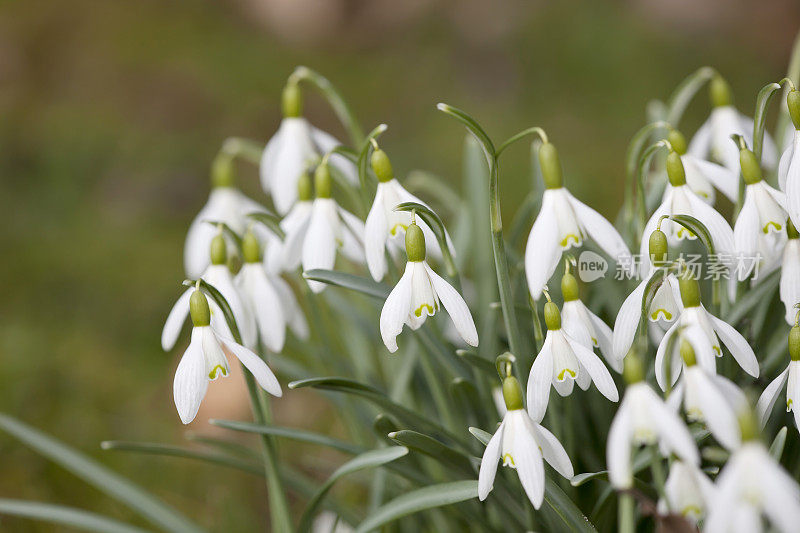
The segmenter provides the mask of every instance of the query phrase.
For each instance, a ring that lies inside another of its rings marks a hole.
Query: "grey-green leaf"
[[[776,461],[780,461],[785,446],[788,430],[787,426],[783,426],[776,436],[771,445],[769,451],[770,456]]]
[[[102,533],[143,533],[147,531],[98,514],[70,507],[39,502],[2,498],[0,502],[0,514],[24,518],[51,523],[87,531]]]
[[[321,269],[312,269],[303,273],[304,278],[335,286],[352,290],[380,299],[386,299],[390,292],[390,288],[382,283],[376,282],[368,278],[347,273]]]
[[[325,435],[305,430],[285,427],[257,424],[251,422],[211,419],[210,424],[227,429],[249,433],[272,435],[278,437],[299,441],[331,448],[345,453],[354,454],[362,452],[363,448]]]

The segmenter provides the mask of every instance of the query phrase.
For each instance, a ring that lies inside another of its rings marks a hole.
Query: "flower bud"
[[[755,155],[751,150],[745,148],[740,150],[740,161],[742,176],[746,184],[751,185],[757,183],[762,180],[762,172],[758,161]]]
[[[303,171],[298,179],[298,201],[309,201],[313,200],[313,187],[311,177],[307,171]]]
[[[800,91],[793,89],[789,91],[787,98],[787,103],[789,114],[794,125],[795,129],[800,130]]]
[[[562,169],[559,157],[556,149],[552,143],[544,142],[539,149],[539,161],[545,186],[548,189],[557,189],[563,187]]]
[[[698,281],[686,270],[683,275],[679,277],[679,286],[681,297],[684,307],[688,308],[693,307],[697,307],[701,304],[700,293],[700,289]]]
[[[667,139],[671,146],[674,151],[680,156],[686,154],[687,150],[687,143],[685,138],[683,134],[679,131],[675,129],[670,129],[668,135]]]
[[[233,157],[227,154],[219,153],[212,163],[211,172],[211,184],[212,188],[227,187],[233,187],[235,174]]]
[[[649,237],[649,252],[651,261],[654,265],[659,266],[667,261],[668,247],[667,238],[664,232],[658,229],[654,230]]]
[[[227,245],[224,237],[220,231],[219,233],[212,238],[210,249],[210,259],[212,265],[224,265],[227,261]]]
[[[685,185],[686,183],[685,170],[679,154],[675,151],[670,151],[666,160],[666,169],[670,184],[675,187]]]
[[[318,165],[314,174],[314,184],[317,198],[331,198],[331,180],[330,169],[326,163]]]
[[[513,376],[508,376],[503,381],[502,387],[503,395],[506,407],[508,411],[523,409],[523,395],[521,387],[517,379]]]
[[[371,166],[378,180],[382,183],[387,182],[393,179],[393,171],[392,166],[387,154],[382,149],[376,149],[371,156]]]
[[[561,327],[561,315],[558,307],[554,302],[549,301],[544,304],[544,311],[545,323],[548,330],[559,330]]]
[[[800,237],[800,233],[798,233],[798,231],[791,220],[791,218],[790,218],[788,219],[787,220],[787,235],[789,239],[796,239]]]
[[[718,75],[711,80],[709,87],[709,93],[711,102],[713,107],[720,107],[732,105],[733,101],[733,98],[730,86],[725,79]]]
[[[294,118],[302,116],[303,106],[303,97],[299,86],[295,83],[287,83],[283,90],[282,97],[282,112],[284,118]]]
[[[696,363],[696,359],[694,350],[691,344],[685,339],[681,339],[680,350],[680,355],[683,360],[688,367],[694,366]]]
[[[252,230],[248,230],[245,234],[242,241],[242,253],[244,262],[249,263],[256,263],[260,262],[260,245],[258,240]]]
[[[405,241],[407,256],[409,262],[419,262],[425,260],[426,256],[426,247],[424,234],[421,229],[416,223],[412,223],[406,230]]]
[[[204,327],[210,325],[210,310],[206,296],[199,289],[195,289],[190,298],[190,314],[192,321],[194,327]]]
[[[642,365],[641,360],[637,353],[632,348],[623,360],[623,377],[627,384],[634,384],[643,381],[644,377],[644,369]]]
[[[790,357],[792,361],[800,361],[800,327],[796,325],[790,329],[788,341]]]
[[[579,292],[577,280],[570,272],[565,272],[561,281],[561,289],[564,302],[578,300],[579,298]]]

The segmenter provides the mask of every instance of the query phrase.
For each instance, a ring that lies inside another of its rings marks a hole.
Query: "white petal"
[[[633,430],[629,411],[629,407],[626,403],[629,399],[625,397],[610,426],[607,443],[607,465],[610,483],[616,488],[623,489],[632,487],[633,477],[631,462],[631,443]],[[639,385],[631,385],[635,387]]]
[[[366,220],[364,237],[366,261],[371,275],[375,281],[380,281],[386,275],[387,267],[385,248],[386,240],[388,236],[388,230],[386,217],[382,206],[383,184],[379,184],[376,193],[374,201]]]
[[[327,199],[317,199],[315,201],[310,223],[303,246],[302,263],[304,272],[314,269],[321,269],[332,270],[335,264],[336,252],[336,239],[334,230],[331,226],[330,219],[326,211],[331,206],[319,203]],[[325,289],[325,283],[308,280],[309,287],[317,294]]]
[[[583,369],[588,372],[599,392],[611,401],[615,402],[619,400],[618,392],[615,383],[608,370],[596,354],[590,349],[582,345],[565,335],[568,343],[573,350]]]
[[[257,340],[257,328],[254,316],[244,304],[239,290],[235,285],[230,271],[226,265],[210,265],[203,275],[203,279],[218,290],[228,303],[239,330],[243,343],[247,346],[254,347]],[[225,322],[217,314],[217,305],[211,305],[212,317],[212,326],[217,326],[221,322]],[[227,323],[225,328],[220,328],[223,332],[227,330]]]
[[[535,438],[541,450],[544,460],[554,468],[561,475],[568,479],[574,476],[574,470],[569,457],[562,445],[555,436],[546,428],[531,421],[526,415],[527,420],[531,427]]]
[[[525,261],[525,268],[529,291],[533,300],[538,300],[541,296],[543,287],[545,286],[555,270],[561,256],[561,248],[558,241],[558,228],[556,215],[553,210],[551,196],[547,194],[552,191],[548,190],[544,193],[540,212],[531,229],[526,246]]]
[[[784,190],[787,197],[787,206],[789,214],[795,227],[799,227],[800,221],[800,150],[798,150],[798,145],[796,142],[794,153],[788,168]]]
[[[674,364],[675,360],[681,362],[678,352],[680,339],[672,339],[678,331],[680,325],[677,320],[667,331],[658,346],[655,359],[655,375],[657,383],[664,392],[667,388],[667,380],[664,372],[666,368],[665,359],[669,354],[669,359],[671,375],[671,386],[677,380],[679,372],[672,372],[675,368]],[[667,350],[670,346],[671,348],[668,355]]]
[[[274,167],[276,158],[276,154],[280,151],[282,142],[281,129],[279,128],[277,132],[273,135],[267,143],[262,154],[259,166],[259,174],[262,188],[266,194],[270,194],[270,178],[274,171]]]
[[[380,317],[380,330],[383,341],[389,351],[393,353],[398,349],[396,338],[400,333],[406,320],[411,308],[413,267],[413,263],[407,263],[405,271],[395,287],[387,298],[382,309]]]
[[[434,289],[441,303],[447,311],[451,318],[456,329],[465,342],[471,346],[478,346],[478,334],[470,311],[466,303],[460,294],[445,280],[435,273],[427,263],[423,262]]]
[[[201,275],[210,262],[210,243],[218,231],[213,225],[206,222],[206,220],[212,220],[217,218],[209,208],[210,201],[198,214],[190,226],[185,243],[184,250],[184,265],[186,274],[189,278],[196,279]]]
[[[284,219],[281,224],[286,235],[283,246],[284,258],[284,268],[287,270],[295,270],[300,264],[302,256],[304,242],[307,235],[313,211],[309,202],[298,202]],[[291,220],[291,224],[283,224]]]
[[[492,489],[500,456],[505,422],[502,422],[495,433],[490,440],[485,449],[481,461],[479,473],[479,477],[478,494],[481,501],[485,500],[489,493]]]
[[[794,324],[798,310],[793,306],[800,302],[800,239],[789,239],[784,248],[780,281],[780,287],[779,291],[781,300],[784,304],[786,310],[785,317],[786,321],[790,326]]]
[[[282,137],[280,144],[276,150],[274,163],[269,171],[271,175],[267,176],[270,182],[270,191],[275,207],[280,214],[286,214],[297,200],[297,185],[299,177],[305,172],[310,162],[318,156],[312,142],[310,127],[306,120],[302,118],[283,118],[278,134]]]
[[[570,204],[574,210],[581,224],[582,228],[598,245],[607,254],[620,265],[624,265],[631,269],[635,267],[631,257],[630,251],[621,236],[610,222],[596,211],[574,198],[571,194],[567,193]]]
[[[534,422],[539,422],[543,419],[549,401],[550,387],[552,380],[553,373],[552,334],[548,331],[541,350],[533,362],[529,375],[527,386],[527,403],[529,415]]]
[[[329,158],[330,164],[337,168],[348,180],[353,185],[358,184],[358,174],[355,165],[343,155],[336,153],[332,153]],[[324,154],[330,151],[334,148],[343,144],[328,133],[313,126],[310,127],[312,138],[320,154]]]
[[[302,309],[298,303],[292,290],[286,281],[279,276],[275,275],[270,277],[271,284],[275,289],[280,299],[283,312],[290,328],[296,337],[301,340],[307,340],[309,336],[309,328]]]
[[[202,331],[195,327],[192,332],[192,339],[178,366],[174,379],[173,387],[174,401],[181,420],[185,424],[190,423],[195,417],[208,387],[208,381],[205,371],[205,362],[202,349]]]
[[[717,440],[724,446],[730,450],[737,448],[741,442],[741,436],[736,415],[731,405],[726,399],[723,394],[705,375],[702,368],[697,367],[687,370],[686,377],[695,381],[694,391],[696,396],[696,400],[701,410],[707,426]]]
[[[696,132],[689,144],[687,153],[688,153],[698,159],[705,159],[709,153],[711,138],[711,121],[709,117],[700,127]]]
[[[788,367],[787,390],[787,402],[786,400],[787,409],[792,411],[797,428],[800,429],[800,363],[791,360]]]
[[[260,387],[274,396],[278,397],[282,397],[282,391],[279,383],[276,377],[264,360],[250,350],[230,339],[219,337],[221,344],[241,362],[253,376]]]
[[[538,444],[529,429],[521,426],[513,435],[516,468],[519,478],[528,498],[536,510],[541,506],[544,495],[544,469],[542,457]]]
[[[586,312],[594,327],[601,353],[606,361],[617,373],[621,373],[623,367],[622,360],[615,357],[613,347],[613,333],[611,329],[603,320],[586,308]]]
[[[354,215],[339,206],[337,213],[343,223],[341,227],[341,234],[342,242],[340,248],[344,256],[354,262],[361,263],[365,263],[364,246],[363,241],[365,233],[364,223]]]
[[[281,308],[281,299],[277,292],[268,279],[262,264],[243,265],[240,275],[244,274],[249,276],[249,282],[246,287],[251,291],[248,295],[252,303],[251,307],[255,316],[261,338],[265,346],[272,352],[281,352],[285,339],[286,320]],[[252,272],[244,272],[248,269]]]
[[[694,350],[697,365],[706,370],[710,374],[716,373],[716,357],[712,346],[708,336],[701,326],[694,323],[683,330],[681,334],[683,338],[687,340]],[[680,345],[675,345],[675,354],[676,358],[680,358],[679,353]]]
[[[758,249],[757,241],[760,229],[760,222],[757,207],[749,186],[745,193],[745,201],[736,221],[734,229],[734,239],[736,252],[746,258],[754,257]],[[739,281],[743,281],[747,279],[755,266],[754,262],[749,262],[749,268],[736,268]]]
[[[791,129],[795,130],[792,133],[793,138],[781,155],[778,166],[778,180],[779,188],[783,191],[787,190],[785,186],[789,167],[795,150],[797,134],[797,130]]]
[[[734,203],[738,197],[738,175],[721,165],[689,156],[703,175],[708,180],[729,199]]]
[[[752,349],[743,336],[734,328],[730,325],[712,315],[708,314],[713,324],[714,329],[724,345],[729,349],[734,358],[744,371],[754,377],[758,377],[759,373],[759,368],[758,361]]]
[[[712,207],[708,205],[692,193],[687,194],[694,216],[705,225],[709,233],[715,248],[716,253],[721,254],[731,254],[734,249],[733,231],[727,221]]]
[[[621,362],[627,354],[634,340],[641,316],[642,299],[649,278],[645,278],[625,300],[622,305],[617,315],[614,326],[613,333],[613,356]]]
[[[796,482],[782,467],[771,460],[764,450],[765,459],[762,465],[762,471],[756,480],[763,495],[763,505],[764,511],[771,523],[784,533],[796,532],[800,521],[800,491]]]
[[[162,333],[161,340],[161,344],[164,351],[169,351],[174,347],[183,325],[189,315],[189,300],[194,289],[190,288],[183,292],[172,308],[166,320]]]
[[[756,409],[760,423],[763,429],[769,417],[787,379],[789,370],[788,368],[780,374],[765,388],[758,401]]]
[[[651,412],[653,421],[659,433],[661,440],[665,442],[670,450],[684,460],[693,464],[699,464],[699,457],[694,440],[686,427],[678,417],[671,411],[665,405],[649,387],[643,397],[648,403],[648,408]]]

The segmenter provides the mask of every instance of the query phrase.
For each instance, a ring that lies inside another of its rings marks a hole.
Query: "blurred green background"
[[[531,124],[544,126],[561,152],[568,183],[576,194],[612,218],[621,203],[624,152],[630,136],[644,123],[647,100],[666,97],[683,77],[705,63],[715,66],[732,82],[739,107],[751,114],[758,88],[782,77],[800,17],[800,6],[793,0],[763,2],[742,0],[516,1],[265,0],[7,1],[0,4],[0,208],[6,222],[0,228],[0,410],[41,428],[114,467],[216,531],[264,529],[265,488],[256,478],[186,461],[100,451],[99,442],[106,439],[180,442],[184,433],[172,403],[171,383],[180,350],[165,355],[158,344],[163,321],[180,288],[183,241],[188,224],[208,196],[208,166],[224,137],[235,135],[266,141],[280,122],[278,98],[286,77],[296,64],[305,64],[327,76],[345,96],[366,129],[384,121],[391,127],[381,140],[399,175],[420,167],[459,184],[463,130],[433,108],[440,100],[470,111],[498,141]],[[129,511],[0,434],[0,496],[66,503],[140,523]],[[278,421],[296,426],[330,428],[328,410],[312,393],[295,392],[277,404]],[[522,144],[507,155],[501,178],[505,215],[510,218],[527,185],[528,156]],[[343,131],[321,98],[309,95],[305,114],[317,125],[343,137]],[[247,418],[236,396],[229,403],[208,401],[202,416]],[[704,94],[691,107],[683,125],[691,134],[708,110]],[[262,201],[254,168],[242,167],[241,187]],[[52,530],[45,526],[0,518],[3,531]],[[200,422],[194,432],[212,432]]]

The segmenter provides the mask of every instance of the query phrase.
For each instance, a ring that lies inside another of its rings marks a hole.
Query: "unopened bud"
[[[190,298],[190,314],[192,321],[194,327],[204,327],[210,325],[210,310],[206,296],[199,289],[195,289]]]
[[[325,163],[318,166],[317,167],[314,174],[314,183],[317,198],[331,198],[331,179],[330,170],[327,164]]]
[[[260,262],[260,243],[252,230],[248,230],[245,234],[242,240],[242,253],[244,262],[249,263],[256,263]]]
[[[210,247],[210,260],[212,265],[224,265],[227,261],[227,245],[224,237],[220,231],[212,239]]]
[[[513,376],[508,376],[503,381],[502,387],[503,395],[506,407],[508,411],[523,409],[523,396],[521,387],[517,379]]]
[[[709,87],[709,92],[711,103],[713,107],[720,107],[732,105],[733,101],[733,98],[730,86],[725,79],[718,75],[711,80]]]
[[[282,113],[285,118],[294,118],[302,116],[303,106],[303,100],[302,93],[298,84],[289,82],[285,87],[282,94]]]
[[[742,176],[746,184],[751,185],[760,182],[762,179],[762,172],[758,161],[755,155],[751,150],[745,148],[740,150],[740,161]]]
[[[686,184],[685,170],[679,154],[673,150],[668,155],[666,161],[666,169],[670,184],[676,187],[681,186]]]
[[[544,304],[544,312],[545,322],[547,329],[552,331],[561,329],[561,315],[558,307],[554,302],[549,301]]]
[[[371,156],[371,166],[378,180],[382,183],[387,182],[393,179],[393,169],[387,154],[382,149],[376,149]]]
[[[542,178],[547,189],[557,189],[563,187],[562,169],[559,157],[555,146],[548,142],[544,142],[539,149],[539,161],[542,173]]]
[[[561,281],[561,289],[564,302],[578,300],[579,294],[578,284],[576,278],[569,272],[565,272]]]
[[[426,246],[424,234],[421,229],[416,223],[413,223],[406,229],[405,242],[407,257],[409,262],[419,262],[425,260],[426,256]]]

